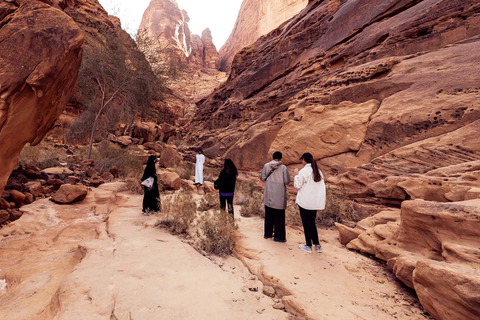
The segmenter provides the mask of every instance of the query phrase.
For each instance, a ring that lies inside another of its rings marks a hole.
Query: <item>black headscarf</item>
[[[145,170],[141,180],[144,181],[144,180],[149,178],[150,177],[155,177],[156,173],[155,163],[156,157],[157,156],[152,155],[150,156],[149,156]]]

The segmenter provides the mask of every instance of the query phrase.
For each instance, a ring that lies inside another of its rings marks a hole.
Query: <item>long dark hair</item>
[[[150,177],[155,177],[156,173],[155,163],[156,157],[157,156],[152,155],[148,158],[147,164],[145,168],[144,173],[142,177],[142,181],[149,178]]]
[[[224,169],[226,174],[232,176],[237,176],[238,174],[237,168],[236,167],[231,159],[225,159],[224,164]]]
[[[313,180],[316,182],[320,182],[322,179],[321,175],[318,168],[316,161],[313,160],[313,158],[312,154],[308,153],[304,153],[301,158],[302,159],[306,162],[311,164],[313,172]]]

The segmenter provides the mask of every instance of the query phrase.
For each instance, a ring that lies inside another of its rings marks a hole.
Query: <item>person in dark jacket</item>
[[[219,190],[220,202],[220,206],[221,210],[225,210],[228,204],[228,211],[233,217],[234,213],[233,202],[236,179],[238,172],[236,167],[231,159],[226,159],[224,163],[224,167],[221,171],[218,179],[214,183],[214,187]]]
[[[144,185],[144,190],[143,207],[142,211],[144,215],[148,215],[149,212],[155,212],[160,211],[160,205],[158,183],[158,179],[156,173],[156,166],[155,168],[156,157],[152,155],[148,159],[146,167],[143,175],[141,179],[142,182],[152,177],[153,179],[153,185],[150,187]]]

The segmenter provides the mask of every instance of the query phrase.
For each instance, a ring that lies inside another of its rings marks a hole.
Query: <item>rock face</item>
[[[368,0],[361,3],[354,1],[310,1],[307,7],[297,15],[237,54],[233,64],[229,80],[201,103],[192,125],[198,133],[188,138],[202,147],[210,158],[230,156],[243,169],[259,169],[274,148],[286,153],[285,162],[298,163],[297,155],[309,150],[330,173],[341,173],[352,167],[373,165],[378,166],[392,158],[390,152],[435,138],[423,145],[429,149],[421,152],[430,163],[409,161],[408,173],[420,173],[443,166],[479,160],[477,149],[459,151],[447,159],[437,151],[450,149],[454,135],[461,136],[457,130],[474,130],[474,122],[480,119],[478,82],[480,73],[478,68],[480,24],[476,15],[479,9],[478,1],[390,1]],[[325,109],[331,120],[326,128],[312,128],[312,110]],[[417,157],[422,155],[412,147],[401,151]],[[316,144],[305,141],[311,129],[317,140]],[[369,100],[379,108],[362,108]],[[384,178],[391,168],[391,162],[384,170]],[[354,128],[355,137],[346,132]],[[358,183],[371,185],[372,180]],[[339,114],[330,114],[335,109]],[[357,117],[358,109],[363,113]],[[405,170],[403,164],[398,170]]]
[[[480,200],[475,200],[449,203],[449,204],[419,200],[403,202],[400,215],[381,213],[358,223],[354,229],[338,225],[341,239],[348,240],[344,237],[350,233],[357,233],[358,238],[347,241],[347,247],[374,255],[378,258],[387,261],[387,265],[402,282],[415,289],[424,309],[438,319],[475,319],[480,317],[478,290],[480,283],[478,272],[480,265],[479,241],[480,237]]]
[[[200,68],[219,69],[220,65],[220,60],[219,55],[213,43],[211,33],[209,29],[203,31],[201,37],[196,35],[192,35],[188,25],[190,19],[187,12],[179,8],[175,0],[152,0],[144,13],[138,32],[151,39],[157,39],[160,46],[169,46],[169,48],[174,49],[175,58],[183,64],[194,65]]]
[[[46,4],[36,0],[28,1],[0,1],[0,18],[2,22],[0,29],[0,161],[0,192],[2,191],[11,172],[17,164],[21,150],[26,143],[38,144],[64,109],[68,101],[75,92],[77,77],[81,61],[84,38],[81,31],[72,19],[60,11]]]
[[[191,117],[196,109],[195,103],[211,93],[213,89],[226,80],[226,73],[218,71],[220,67],[220,57],[213,43],[211,33],[209,29],[204,30],[201,36],[191,33],[188,25],[189,19],[187,12],[179,8],[175,0],[151,0],[150,4],[144,13],[137,38],[140,48],[146,55],[156,72],[164,77],[168,76],[168,86],[171,92],[167,93],[165,100],[177,117]]]
[[[290,0],[276,1],[270,0],[266,1],[244,0],[242,4],[233,30],[226,42],[219,50],[221,61],[221,70],[229,72],[235,55],[238,52],[243,48],[254,43],[257,39],[275,29],[283,23],[297,14],[308,5],[309,0]]]

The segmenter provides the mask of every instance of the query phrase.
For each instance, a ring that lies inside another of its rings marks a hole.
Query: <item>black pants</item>
[[[233,199],[234,196],[224,196],[220,195],[220,206],[221,210],[226,210],[226,206],[228,205],[228,214],[229,212],[232,216],[233,218],[234,214]]]
[[[285,209],[276,209],[266,206],[265,207],[265,213],[264,236],[265,238],[269,238],[273,236],[275,240],[284,241],[286,240],[285,221]]]
[[[306,245],[308,246],[312,246],[312,241],[314,245],[318,245],[319,243],[318,234],[315,221],[317,212],[316,210],[308,210],[303,208],[299,206],[300,212],[301,217],[304,230]]]

